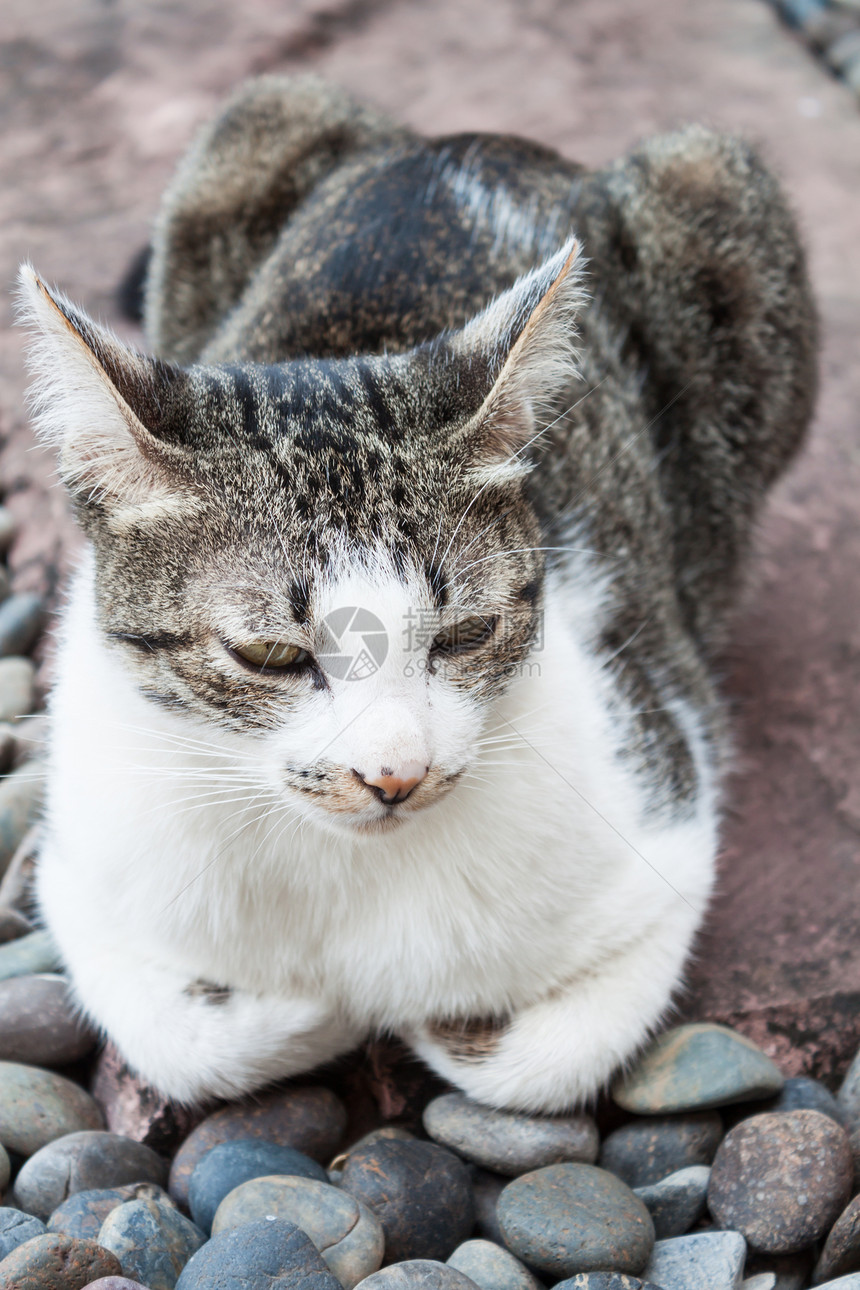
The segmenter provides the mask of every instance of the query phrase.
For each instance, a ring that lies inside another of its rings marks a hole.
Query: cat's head
[[[97,622],[105,640],[142,694],[226,749],[253,748],[272,784],[318,822],[361,832],[390,828],[449,792],[473,763],[496,702],[530,652],[541,612],[544,563],[538,527],[525,485],[535,438],[564,408],[575,378],[574,317],[582,301],[574,244],[569,244],[462,328],[402,355],[179,369],[135,353],[25,269],[21,273],[27,316],[36,333],[32,354],[36,410],[41,429],[59,448],[60,470],[94,550]]]

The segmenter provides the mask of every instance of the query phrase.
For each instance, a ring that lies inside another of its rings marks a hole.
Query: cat
[[[775,180],[748,144],[695,126],[649,140],[616,164],[590,171],[521,138],[476,134],[426,140],[314,79],[266,77],[244,84],[194,144],[163,200],[144,289],[148,356],[135,352],[25,267],[21,286],[32,331],[36,422],[53,444],[87,544],[62,620],[53,695],[46,833],[38,874],[38,898],[83,1009],[149,1083],[179,1102],[232,1097],[339,1057],[376,1032],[399,1036],[437,1073],[480,1102],[532,1113],[555,1113],[589,1100],[665,1018],[712,889],[729,736],[716,676],[761,501],[804,438],[816,391],[816,317],[796,228]]]

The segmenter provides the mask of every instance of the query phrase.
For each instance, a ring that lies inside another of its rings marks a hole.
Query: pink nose
[[[414,761],[404,763],[395,769],[383,765],[377,775],[366,775],[359,771],[354,772],[385,804],[392,804],[404,801],[418,784],[426,777],[429,767]]]

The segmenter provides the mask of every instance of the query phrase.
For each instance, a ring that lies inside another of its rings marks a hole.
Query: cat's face
[[[473,765],[496,701],[529,653],[541,609],[543,564],[538,527],[524,492],[522,449],[539,430],[548,387],[563,386],[562,366],[569,376],[573,296],[569,252],[496,303],[461,333],[397,357],[177,370],[134,356],[67,305],[33,285],[33,307],[55,366],[47,375],[43,416],[61,439],[61,467],[95,551],[98,624],[137,687],[150,701],[207,730],[213,746],[238,751],[263,768],[270,788],[325,826],[362,832],[392,829],[452,790]]]

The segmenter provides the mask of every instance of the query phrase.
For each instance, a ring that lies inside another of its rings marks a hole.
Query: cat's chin
[[[318,810],[314,814],[314,821],[326,831],[341,837],[370,837],[376,835],[389,834],[401,828],[408,823],[413,813],[399,813],[393,812],[378,816],[367,816],[338,813],[324,813]]]

